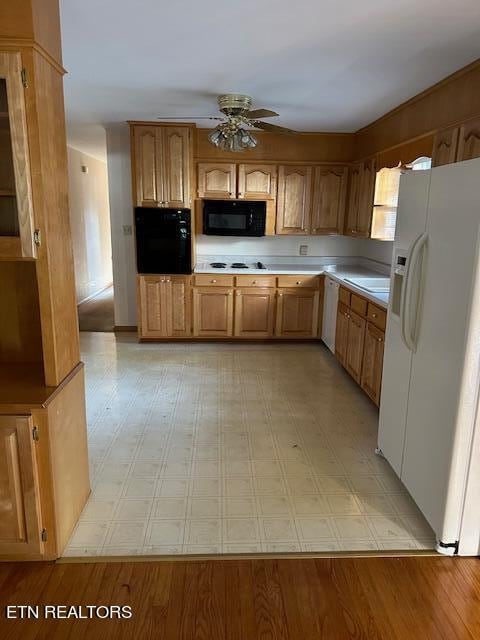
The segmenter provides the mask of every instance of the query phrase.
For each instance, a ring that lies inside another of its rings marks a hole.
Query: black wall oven
[[[240,201],[220,200],[204,200],[203,215],[203,233],[207,235],[228,236],[265,236],[266,206],[266,201],[252,201],[244,200]]]
[[[136,246],[137,264],[138,272],[142,274],[190,274],[192,266],[191,261],[191,215],[189,209],[161,209],[142,207],[136,207],[135,212]]]

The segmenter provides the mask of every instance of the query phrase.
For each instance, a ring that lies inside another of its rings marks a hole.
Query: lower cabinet
[[[372,323],[368,322],[366,326],[363,359],[363,366],[361,380],[361,385],[363,389],[376,404],[379,405],[382,376],[384,349],[384,332],[377,328]]]
[[[20,388],[24,402],[11,404],[0,404],[0,561],[41,560],[54,560],[63,553],[90,493],[86,424],[83,364],[79,364],[58,387],[43,387],[35,383],[31,386],[30,378],[15,378],[15,371],[5,384],[13,399]]]
[[[378,407],[380,399],[386,316],[386,312],[372,303],[342,287],[340,287],[336,329],[335,354],[339,361]],[[348,305],[341,301],[349,301]]]
[[[275,289],[264,288],[237,289],[235,293],[235,304],[234,335],[237,337],[252,338],[268,338],[273,336],[275,315]]]
[[[294,337],[305,338],[317,336],[317,332],[319,312],[319,291],[306,289],[278,289],[275,334],[278,337],[286,337],[290,338]]]
[[[32,437],[33,422],[31,416],[0,416],[0,555],[29,556],[43,555],[43,545],[41,533],[40,508],[37,466],[34,441]]]
[[[358,384],[360,383],[362,370],[363,354],[365,327],[366,323],[365,320],[352,311],[349,313],[348,335],[346,361],[346,369]]]
[[[225,287],[195,287],[193,290],[193,335],[197,337],[229,337],[233,336],[233,289]]]
[[[144,338],[187,337],[191,335],[191,301],[190,276],[160,275],[145,275],[138,277],[139,301],[139,337]]]

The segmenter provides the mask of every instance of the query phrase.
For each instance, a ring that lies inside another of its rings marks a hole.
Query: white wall
[[[111,247],[107,168],[105,163],[68,146],[69,199],[75,274],[77,304],[97,293],[112,283],[112,252]],[[82,172],[82,166],[87,167],[88,172]]]
[[[109,188],[112,245],[115,313],[115,326],[136,326],[136,273],[134,235],[125,235],[123,225],[129,225],[133,228],[133,213],[131,185],[130,142],[128,125],[119,124],[107,129],[107,157]]]
[[[361,255],[364,257],[384,263],[391,265],[393,248],[394,243],[391,241],[384,241],[368,239],[359,240],[362,244]]]

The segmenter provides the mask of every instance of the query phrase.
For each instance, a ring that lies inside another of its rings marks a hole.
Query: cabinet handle
[[[296,281],[297,286],[298,285],[302,284],[302,281]]]
[[[239,192],[238,195],[238,197],[242,197],[242,192]]]
[[[227,295],[230,296],[233,294],[230,292],[228,292]]]
[[[377,338],[377,339],[379,343],[383,342],[383,338]]]
[[[252,284],[257,284],[257,282],[258,281],[254,280],[253,279]]]
[[[377,314],[376,313],[372,313],[372,318],[376,318],[377,316]]]
[[[237,297],[241,296],[241,294],[242,293],[238,292],[236,294]]]
[[[281,297],[283,296],[283,293],[280,293],[278,294],[280,298]]]
[[[216,279],[213,279],[209,282],[214,283],[218,282],[217,281]]]

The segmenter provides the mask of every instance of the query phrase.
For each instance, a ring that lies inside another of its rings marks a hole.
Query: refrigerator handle
[[[417,267],[428,237],[426,233],[423,233],[415,240],[410,249],[407,264],[407,268],[404,285],[402,292],[401,309],[401,330],[402,338],[409,351],[416,352],[416,343],[415,339],[417,314],[415,312],[415,320],[412,327],[412,302],[413,280],[414,274],[420,277],[421,272]]]

